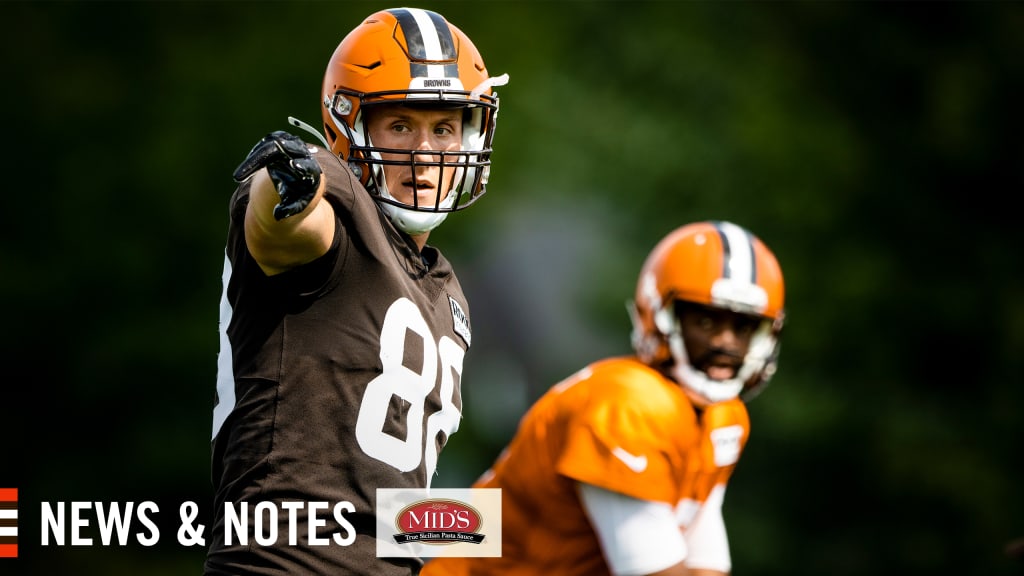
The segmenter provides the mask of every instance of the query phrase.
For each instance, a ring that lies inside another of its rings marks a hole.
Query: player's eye
[[[744,336],[748,336],[754,333],[760,324],[761,319],[743,314],[736,314],[733,323],[733,330],[739,335]]]

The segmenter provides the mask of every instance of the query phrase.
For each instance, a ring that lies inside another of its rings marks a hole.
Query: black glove
[[[322,170],[306,143],[299,138],[284,131],[276,131],[261,139],[252,149],[246,158],[233,173],[233,177],[236,182],[242,182],[260,169],[266,167],[281,200],[274,208],[274,218],[280,220],[302,212],[309,204],[319,186]]]

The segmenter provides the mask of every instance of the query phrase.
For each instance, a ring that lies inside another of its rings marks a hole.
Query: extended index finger
[[[310,153],[304,142],[292,135],[282,131],[277,131],[266,136],[256,144],[245,159],[236,169],[233,174],[235,181],[240,182],[246,179],[258,170],[276,162],[296,158],[308,157]]]

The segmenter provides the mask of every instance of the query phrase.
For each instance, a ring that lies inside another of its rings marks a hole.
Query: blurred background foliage
[[[630,351],[626,309],[643,257],[664,234],[688,220],[728,219],[753,229],[776,252],[787,276],[788,316],[779,375],[751,407],[753,434],[725,505],[737,575],[957,574],[996,575],[1024,572],[1002,552],[1007,540],[1024,535],[1022,384],[1024,339],[1024,262],[1015,195],[1023,189],[1024,4],[1013,2],[449,2],[415,4],[438,10],[472,37],[494,75],[506,72],[489,195],[468,211],[452,216],[430,239],[454,262],[471,303],[474,338],[464,371],[465,419],[442,457],[435,486],[465,486],[487,467],[511,435],[521,413],[544,389],[594,359]],[[5,123],[4,222],[0,229],[0,273],[8,314],[1,347],[6,375],[0,484],[21,489],[21,559],[0,563],[3,574],[199,574],[205,550],[176,544],[179,503],[195,500],[209,518],[209,441],[217,348],[217,316],[231,171],[257,139],[295,116],[318,125],[322,69],[344,33],[384,4],[367,2],[46,2],[0,4]],[[39,502],[157,501],[162,532],[158,546],[40,547]]]

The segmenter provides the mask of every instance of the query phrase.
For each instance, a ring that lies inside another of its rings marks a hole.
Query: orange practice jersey
[[[699,414],[678,384],[634,358],[622,357],[596,362],[550,389],[525,415],[514,438],[496,462],[474,486],[502,489],[502,558],[439,558],[425,564],[423,576],[513,575],[586,576],[609,574],[599,543],[579,499],[575,485],[578,481],[637,498],[667,503],[676,508],[684,528],[716,484],[724,485],[733,471],[749,433],[749,419],[744,403],[737,399],[711,405]]]

